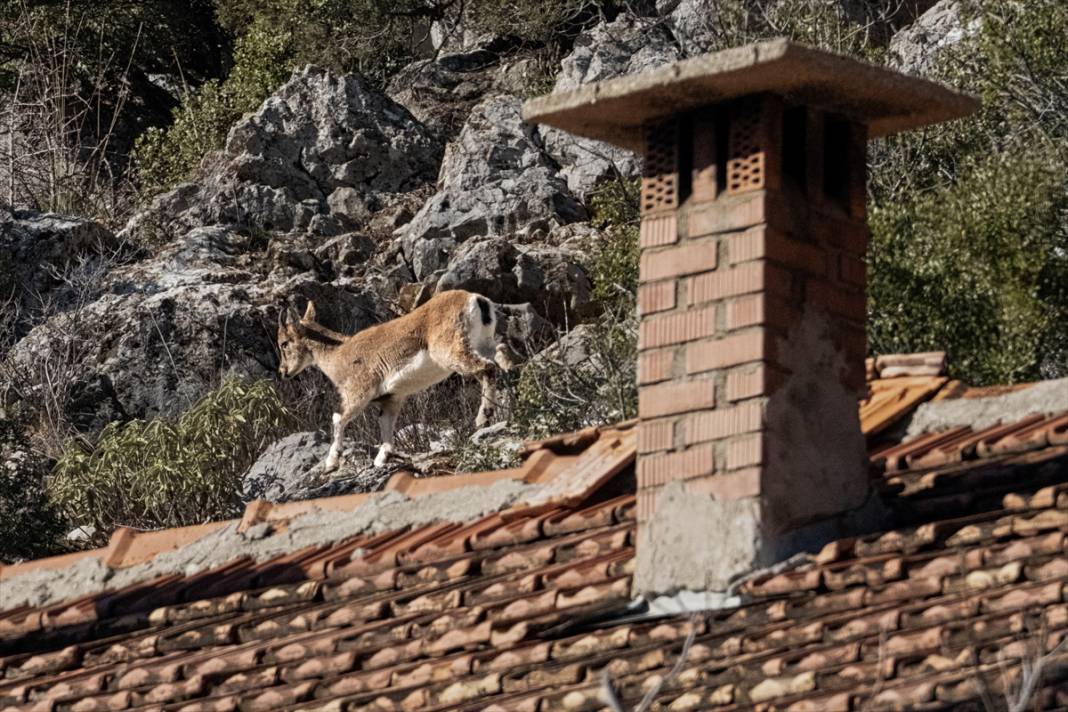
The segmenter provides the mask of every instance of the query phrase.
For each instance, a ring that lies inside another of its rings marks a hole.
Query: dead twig
[[[699,626],[700,614],[695,613],[690,618],[689,630],[677,660],[669,672],[654,683],[645,694],[633,712],[647,712],[662,689],[676,678],[684,666],[696,636]],[[606,667],[601,674],[601,685],[604,700],[614,712],[626,712],[612,683]]]

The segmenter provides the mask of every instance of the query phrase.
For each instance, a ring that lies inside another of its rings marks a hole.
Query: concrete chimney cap
[[[694,57],[644,72],[595,83],[570,91],[536,97],[523,104],[522,116],[528,122],[548,124],[574,134],[641,151],[644,125],[687,110],[746,95],[768,93],[784,96],[786,100],[837,113],[868,126],[869,137],[878,137],[966,116],[980,107],[977,99],[934,82],[883,68],[856,59],[780,39],[776,39]]]

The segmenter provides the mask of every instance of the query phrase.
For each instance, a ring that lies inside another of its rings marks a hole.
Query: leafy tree
[[[263,19],[254,22],[236,43],[233,68],[225,80],[212,79],[186,94],[181,104],[173,110],[173,123],[167,128],[150,127],[137,139],[135,153],[140,191],[146,198],[187,178],[207,152],[221,148],[231,125],[244,114],[253,111],[289,75],[291,32],[285,29],[271,29]]]
[[[870,152],[869,342],[873,353],[947,349],[951,375],[979,385],[1068,376],[1068,41],[1068,4],[1060,0],[961,0],[963,25],[977,30],[940,55],[933,77],[981,97],[983,106],[975,117],[874,142]],[[838,2],[720,0],[704,31],[709,51],[778,35],[879,63],[887,61],[886,38],[903,20],[900,3],[875,1],[848,6]]]
[[[978,31],[943,56],[937,74],[941,79],[982,97],[982,110],[973,118],[880,142],[873,152],[871,223],[869,333],[872,349],[880,353],[945,347],[953,375],[975,383],[1015,382],[1068,375],[1068,98],[1068,43],[1064,43],[1068,6],[1058,0],[1036,0],[1025,5],[1009,0],[965,4],[965,22],[978,22]]]

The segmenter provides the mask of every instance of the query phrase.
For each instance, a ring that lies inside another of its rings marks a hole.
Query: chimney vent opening
[[[844,209],[848,209],[850,202],[850,136],[851,126],[849,122],[827,115],[824,124],[824,137],[823,174],[824,178],[823,193],[828,200]]]
[[[791,184],[803,194],[807,191],[807,160],[809,139],[808,134],[808,108],[804,106],[798,106],[787,109],[783,112],[783,124],[782,128],[783,144],[783,173],[788,185]]]

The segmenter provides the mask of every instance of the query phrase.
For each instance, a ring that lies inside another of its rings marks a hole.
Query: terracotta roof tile
[[[916,376],[872,380],[868,382],[869,396],[860,403],[861,428],[865,434],[870,436],[880,433],[894,424],[924,401],[935,395],[949,379],[941,376]]]
[[[603,483],[605,471],[633,472],[632,428],[590,430],[533,444],[524,467],[476,476],[479,481],[503,477],[543,482],[570,475],[545,501],[467,522],[434,524],[304,548],[266,561],[240,559],[190,577],[170,575],[78,600],[0,613],[0,709],[278,710],[604,710],[601,676],[604,671],[628,709],[661,680],[653,710],[726,709],[828,710],[976,706],[982,694],[1019,678],[1020,662],[1039,648],[1055,655],[1035,699],[1040,706],[1066,705],[1062,641],[1068,634],[1068,539],[1068,412],[980,429],[960,428],[898,443],[890,435],[893,424],[925,398],[938,397],[944,377],[906,375],[874,382],[867,408],[873,478],[899,523],[883,533],[832,542],[805,564],[746,583],[744,605],[704,614],[645,620],[628,617],[634,556],[634,495]],[[250,506],[242,527],[266,521],[279,528],[311,506],[345,512],[363,500],[359,497],[280,507]],[[112,541],[111,554],[126,563],[162,550],[159,537],[123,534]],[[668,679],[692,627],[694,639],[677,677]],[[411,493],[427,486],[403,476],[393,484]],[[13,570],[17,572],[63,564],[47,561]],[[882,373],[909,364],[884,361]]]

